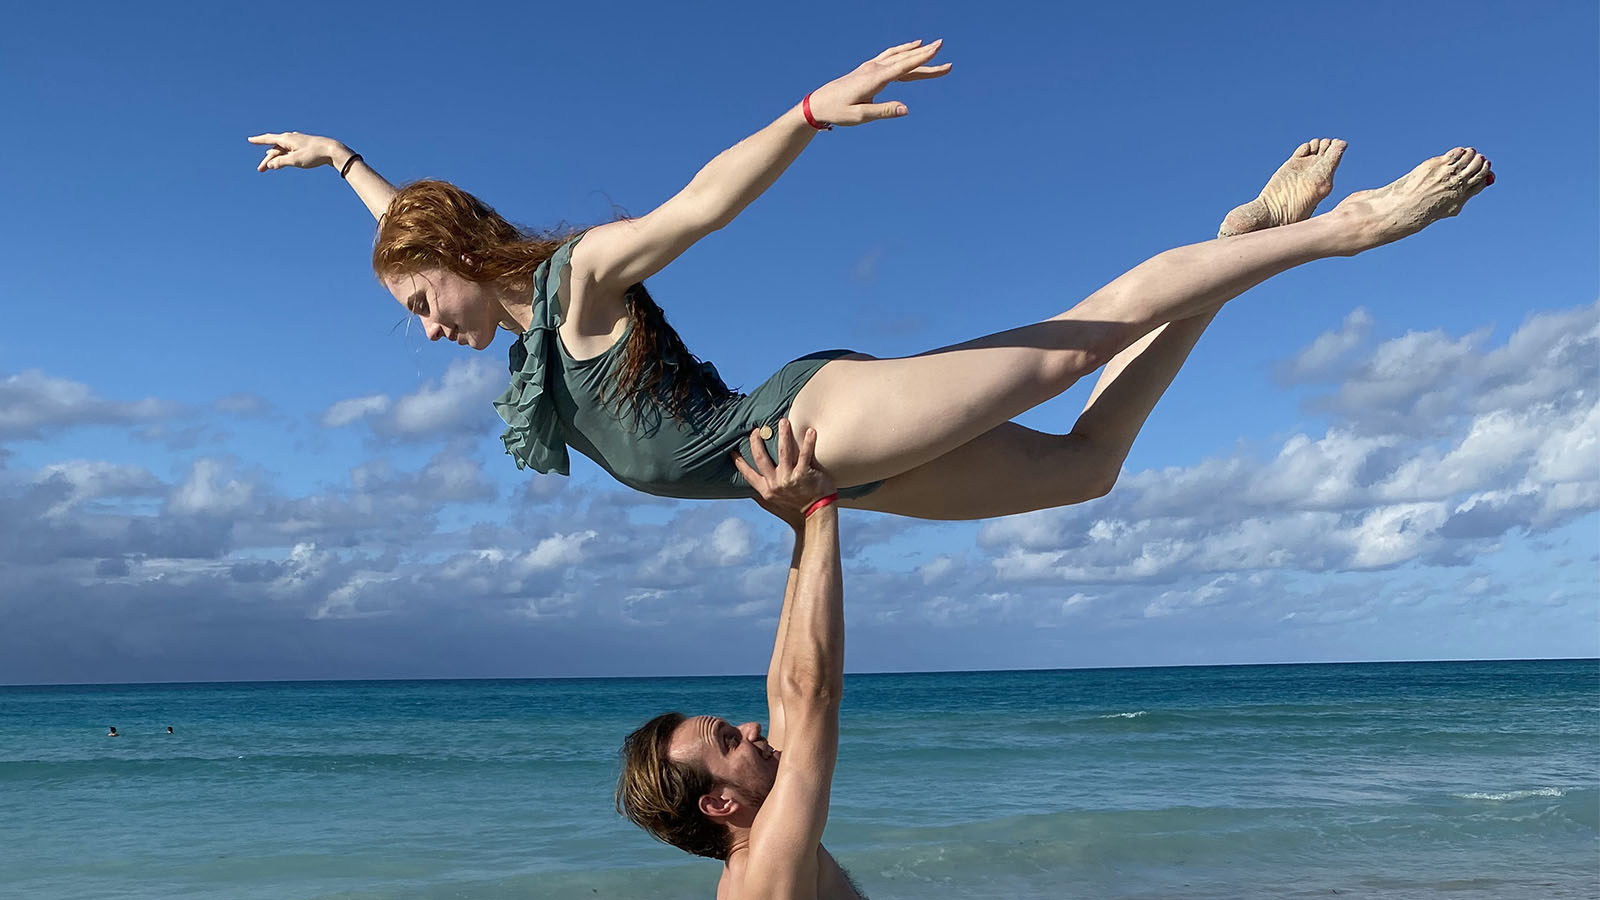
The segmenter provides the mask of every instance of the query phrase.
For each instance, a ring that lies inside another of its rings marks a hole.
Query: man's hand
[[[832,477],[814,464],[814,451],[817,437],[815,429],[808,428],[803,441],[797,445],[791,424],[783,418],[778,425],[779,461],[774,464],[757,430],[752,431],[750,438],[751,455],[755,462],[754,468],[745,461],[736,449],[732,454],[735,467],[758,493],[757,503],[798,531],[803,529],[806,509],[817,500],[836,491]]]

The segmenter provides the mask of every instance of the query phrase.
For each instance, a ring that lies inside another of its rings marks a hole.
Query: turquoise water
[[[872,899],[1184,897],[1589,898],[1600,896],[1600,663],[1589,661],[1323,665],[848,676],[839,763],[826,842]],[[617,747],[625,732],[664,708],[764,720],[762,681],[756,678],[266,683],[0,688],[0,897],[53,898],[709,898],[718,866],[653,843],[611,810]]]

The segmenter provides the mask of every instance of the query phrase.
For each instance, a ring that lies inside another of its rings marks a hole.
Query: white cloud
[[[342,584],[327,595],[326,599],[311,612],[310,617],[315,620],[326,619],[344,619],[367,618],[391,613],[387,589],[398,580],[384,574],[365,571],[356,571]]]
[[[1539,483],[1592,483],[1600,481],[1600,404],[1591,400],[1585,409],[1580,407],[1569,414],[1545,425],[1542,429],[1544,437],[1533,454],[1533,462],[1529,472],[1530,478]]]
[[[775,616],[779,609],[789,569],[786,560],[758,566],[747,567],[740,573],[737,583],[739,595],[750,598],[752,602],[765,603],[768,612]]]
[[[917,573],[925,585],[932,585],[946,579],[955,568],[955,561],[953,557],[948,555],[942,555],[918,568]]]
[[[97,395],[87,384],[52,376],[37,370],[28,370],[0,379],[0,437],[40,438],[47,429],[96,424],[125,424],[147,422],[174,415],[177,406],[152,398],[127,403],[110,401]]]
[[[531,550],[517,558],[512,570],[519,577],[560,567],[577,565],[583,561],[582,547],[596,538],[598,532],[587,530],[569,534],[556,534],[542,540]]]
[[[323,427],[338,428],[365,420],[378,434],[410,440],[417,440],[480,432],[498,421],[491,403],[506,387],[508,379],[505,369],[483,358],[452,361],[438,381],[427,381],[414,392],[395,398],[383,393],[345,399],[332,404],[319,418]]]
[[[216,516],[232,514],[245,506],[253,497],[254,487],[249,483],[229,476],[228,467],[220,461],[212,458],[202,458],[195,460],[185,481],[174,489],[168,499],[168,508],[180,514]]]
[[[621,619],[624,624],[632,626],[660,626],[668,623],[672,610],[671,593],[662,589],[646,588],[633,590],[622,598],[621,609]]]
[[[435,455],[412,481],[415,490],[419,495],[438,503],[453,502],[472,502],[493,499],[496,493],[494,487],[483,477],[482,464],[477,460],[458,455],[447,450]]]
[[[1434,537],[1433,532],[1443,525],[1448,515],[1443,503],[1415,503],[1381,507],[1370,511],[1353,527],[1336,536],[1340,540],[1347,540],[1353,549],[1346,566],[1355,570],[1383,568],[1409,561],[1419,556]]]
[[[752,528],[744,519],[729,517],[720,522],[709,537],[708,548],[715,565],[726,566],[742,563],[750,554],[752,546]]]
[[[69,494],[47,510],[47,515],[60,516],[81,503],[109,497],[154,496],[163,486],[149,471],[139,466],[91,460],[72,460],[47,465],[36,472],[33,479],[35,484],[64,483],[69,486]]]
[[[1398,440],[1390,436],[1364,437],[1333,428],[1318,440],[1299,433],[1286,440],[1277,457],[1248,480],[1244,497],[1253,507],[1281,508],[1287,505],[1315,509],[1341,509],[1365,502],[1371,479],[1368,463],[1376,453],[1394,445]]]
[[[1532,528],[1539,530],[1547,529],[1567,522],[1600,506],[1600,482],[1591,481],[1583,483],[1564,483],[1551,486],[1540,495],[1542,502],[1537,513],[1529,522]]]
[[[1373,318],[1364,307],[1358,307],[1346,316],[1340,330],[1323,333],[1293,358],[1287,365],[1284,374],[1290,380],[1298,381],[1329,377],[1336,374],[1336,366],[1349,353],[1364,341],[1373,324]]]
[[[555,596],[527,599],[510,611],[514,615],[531,620],[576,619],[580,609],[578,599],[569,593]]]
[[[273,576],[268,587],[269,593],[279,597],[299,600],[311,587],[326,581],[338,564],[337,558],[329,551],[318,548],[315,544],[307,542],[294,545],[285,560],[271,569]]]
[[[331,428],[343,427],[370,416],[380,415],[388,410],[391,404],[390,398],[385,394],[378,394],[342,400],[332,405],[322,415],[320,421],[323,426]]]
[[[697,537],[663,535],[654,554],[641,559],[635,573],[637,578],[644,583],[659,585],[679,585],[691,580],[696,572],[688,564],[689,557],[702,545]]]
[[[498,420],[493,412],[492,401],[505,389],[508,379],[503,367],[492,365],[485,359],[451,362],[439,384],[428,383],[414,393],[403,396],[396,401],[389,416],[381,421],[381,428],[402,437],[413,438],[455,434],[467,429],[480,430]]]
[[[1061,576],[1056,564],[1063,556],[1064,552],[1033,552],[1017,549],[1006,549],[1002,555],[993,559],[991,564],[997,578],[1004,580],[1032,580],[1055,579]]]
[[[1478,384],[1466,395],[1475,410],[1515,409],[1547,402],[1581,391],[1593,392],[1600,383],[1600,303],[1586,307],[1534,314],[1510,336],[1505,345],[1489,352],[1480,365]]]
[[[1240,579],[1237,575],[1224,575],[1189,589],[1172,589],[1160,592],[1144,608],[1143,615],[1148,618],[1169,616],[1216,602],[1227,595],[1230,589],[1239,583]]]
[[[1487,337],[1487,331],[1454,340],[1439,332],[1411,333],[1383,344],[1341,384],[1336,392],[1310,404],[1314,409],[1335,414],[1346,421],[1346,427],[1365,433],[1424,436],[1442,433],[1464,403],[1463,367],[1469,364],[1479,346]]]

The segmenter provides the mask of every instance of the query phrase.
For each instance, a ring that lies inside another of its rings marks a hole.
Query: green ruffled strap
[[[558,295],[562,271],[568,264],[572,250],[581,237],[581,233],[560,246],[533,274],[532,320],[529,328],[510,349],[511,385],[494,403],[497,412],[508,427],[501,436],[508,454],[514,458],[519,470],[530,466],[541,473],[570,474],[570,459],[553,403],[547,393],[548,360],[560,319]]]

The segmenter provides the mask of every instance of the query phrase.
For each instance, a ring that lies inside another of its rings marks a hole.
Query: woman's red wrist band
[[[803,99],[802,104],[802,111],[805,118],[810,126],[817,130],[833,130],[833,125],[820,122],[813,116],[810,105],[810,96],[809,92]]]
[[[834,503],[838,500],[838,494],[835,492],[822,497],[813,502],[804,512],[804,517],[809,518],[812,514],[818,510]]]

